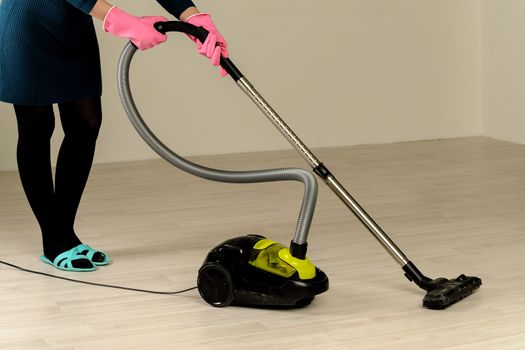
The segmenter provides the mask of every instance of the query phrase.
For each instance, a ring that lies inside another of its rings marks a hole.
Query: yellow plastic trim
[[[255,249],[262,250],[263,250],[274,244],[278,243],[277,242],[267,239],[262,239],[255,244],[253,248]]]
[[[278,254],[281,249],[285,248],[281,244],[270,241],[268,242],[264,242],[259,245],[265,249],[254,249],[255,254],[251,254],[250,259],[248,263],[258,268],[276,275],[289,278],[296,273],[295,268],[286,262],[281,259]]]
[[[279,251],[278,255],[281,259],[296,269],[299,274],[300,279],[306,280],[314,278],[316,275],[315,267],[307,257],[303,260],[292,256],[288,248],[284,248]]]

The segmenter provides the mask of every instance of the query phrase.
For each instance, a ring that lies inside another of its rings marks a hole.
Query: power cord
[[[79,283],[97,286],[111,288],[120,289],[138,292],[166,295],[175,295],[187,292],[196,289],[197,287],[193,287],[177,291],[171,292],[156,291],[141,289],[119,286],[97,283],[73,279],[65,277],[57,276],[50,274],[38,271],[36,271],[20,267],[10,263],[0,260],[0,263],[13,268],[18,269],[22,271],[36,274],[63,280]]]

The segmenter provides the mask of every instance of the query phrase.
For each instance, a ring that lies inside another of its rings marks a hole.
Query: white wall
[[[479,0],[333,0],[317,1],[237,0],[205,1],[197,1],[201,9],[210,12],[221,31],[230,42],[231,58],[309,147],[316,147],[481,135],[481,17]],[[194,51],[193,44],[183,36],[173,34],[166,45],[138,55],[133,62],[132,83],[138,105],[153,129],[163,141],[183,155],[212,154],[289,148],[287,143],[244,94],[229,79],[223,79]],[[124,41],[99,32],[105,82],[103,99],[105,116],[95,162],[123,161],[156,157],[133,131],[120,106],[115,83],[115,69]],[[15,169],[16,126],[10,106],[0,104],[0,170]],[[128,1],[113,2],[135,14],[154,14],[163,12],[155,1]],[[58,131],[54,141],[55,155],[61,136]]]
[[[523,0],[507,0],[503,1],[483,0],[482,4],[483,42],[482,40],[483,74],[483,134],[495,138],[523,144],[525,143],[525,8]]]

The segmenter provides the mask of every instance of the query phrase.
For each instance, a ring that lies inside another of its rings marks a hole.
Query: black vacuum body
[[[211,305],[218,307],[232,305],[274,308],[295,308],[309,305],[315,296],[328,290],[329,284],[326,274],[315,266],[315,276],[305,279],[301,278],[299,271],[282,259],[279,255],[287,250],[284,246],[258,235],[247,235],[227,240],[210,251],[199,271],[197,282],[199,292],[203,299]]]

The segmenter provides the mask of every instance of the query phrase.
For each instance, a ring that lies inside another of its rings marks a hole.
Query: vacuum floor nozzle
[[[444,309],[453,304],[468,296],[480,287],[482,283],[480,278],[462,275],[461,275],[455,279],[438,278],[430,282],[428,291],[423,300],[423,306],[424,306],[430,309]]]

